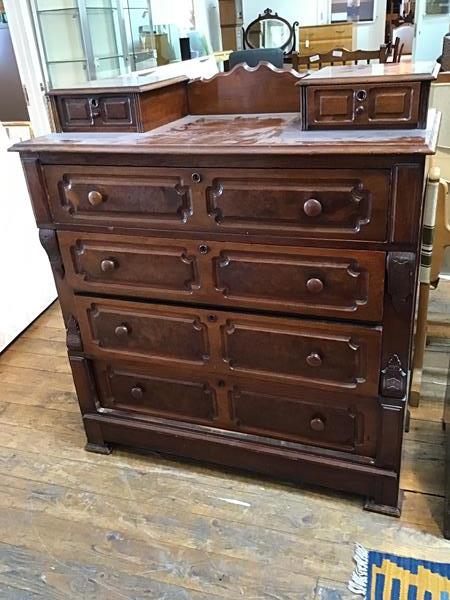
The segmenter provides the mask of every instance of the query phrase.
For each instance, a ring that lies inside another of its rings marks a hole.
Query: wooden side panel
[[[183,82],[147,92],[139,94],[140,125],[138,130],[143,132],[151,130],[181,118],[188,114],[187,97],[187,84]]]

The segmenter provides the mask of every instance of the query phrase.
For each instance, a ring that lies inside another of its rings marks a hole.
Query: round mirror
[[[265,19],[252,24],[247,31],[248,39],[254,48],[282,48],[289,42],[291,35],[291,29],[286,23],[278,19]]]

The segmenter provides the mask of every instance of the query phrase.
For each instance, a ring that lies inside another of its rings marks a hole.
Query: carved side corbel
[[[416,254],[409,252],[389,252],[387,259],[387,291],[391,297],[393,306],[397,312],[401,312],[407,305],[414,292],[415,272],[415,266]]]
[[[47,254],[50,262],[51,267],[55,277],[64,278],[64,268],[57,238],[56,231],[52,229],[39,229],[39,236],[40,242]]]
[[[390,357],[386,366],[382,371],[381,382],[381,392],[383,396],[395,398],[402,398],[406,395],[407,379],[406,373],[402,367],[401,361],[398,355],[396,354]]]
[[[82,342],[81,335],[78,323],[74,316],[70,315],[67,322],[66,331],[66,343],[68,350],[73,351],[83,351],[83,347]]]

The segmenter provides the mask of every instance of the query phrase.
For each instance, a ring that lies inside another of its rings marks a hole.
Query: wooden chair
[[[430,288],[437,286],[443,261],[445,248],[450,246],[450,202],[448,192],[448,185],[446,181],[440,178],[440,169],[435,167],[430,170],[427,184],[421,257],[418,307],[414,347],[410,401],[410,405],[415,407],[419,406],[421,390],[423,363],[427,336],[427,318]]]
[[[389,46],[383,43],[378,50],[359,50],[351,51],[344,48],[335,48],[326,53],[318,53],[307,56],[297,55],[292,57],[293,68],[297,70],[301,68],[311,69],[320,68],[325,65],[341,65],[352,64],[356,65],[362,62],[369,64],[373,61],[377,61],[381,63],[386,63],[389,55]]]
[[[404,54],[412,54],[413,43],[414,37],[414,25],[410,23],[405,23],[394,29],[393,28],[392,36],[394,40],[400,39],[400,44],[402,44],[404,49]]]

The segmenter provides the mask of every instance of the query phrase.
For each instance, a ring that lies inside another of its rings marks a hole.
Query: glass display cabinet
[[[156,67],[156,50],[152,34],[153,28],[150,0],[34,0],[32,4],[42,59],[47,76],[47,84],[50,89],[69,86],[91,80],[113,77],[133,71]]]

